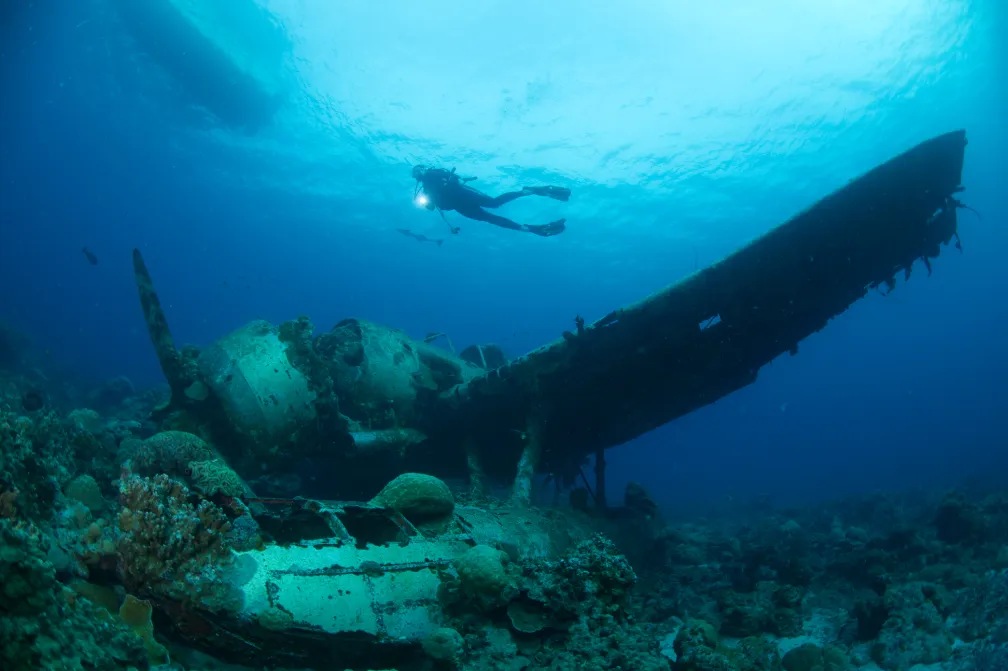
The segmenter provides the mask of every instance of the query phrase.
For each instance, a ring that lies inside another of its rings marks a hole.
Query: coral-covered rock
[[[423,642],[422,646],[424,651],[431,659],[454,666],[459,662],[465,651],[464,639],[455,629],[442,627],[432,632]]]
[[[674,644],[677,671],[738,671],[728,652],[720,648],[717,633],[709,623],[699,620],[692,620],[685,623],[676,636]]]
[[[104,429],[104,425],[101,417],[98,412],[87,408],[82,408],[71,411],[66,419],[78,430],[95,435],[101,434]]]
[[[851,667],[846,654],[840,649],[830,646],[824,648],[812,643],[807,643],[791,650],[783,658],[783,666],[785,671],[848,671]]]
[[[758,636],[743,638],[731,652],[731,658],[740,671],[780,671],[782,665],[781,660],[776,642],[772,641],[766,637]]]
[[[476,545],[455,560],[454,567],[458,574],[461,588],[468,600],[484,608],[493,608],[503,603],[506,599],[505,592],[513,583],[507,569],[508,556],[500,550],[486,545]]]
[[[458,620],[468,633],[479,625],[481,612],[494,623],[504,622],[517,636],[509,651],[494,644],[502,635],[500,629],[491,629],[483,634],[485,644],[471,644],[466,669],[502,668],[599,671],[617,669],[640,671],[668,671],[668,660],[660,654],[660,632],[633,621],[629,613],[628,594],[637,578],[626,559],[607,538],[598,535],[575,546],[559,559],[529,558],[507,565],[504,553],[485,546],[473,548],[464,556],[478,571],[466,570],[466,576],[479,575],[487,593],[495,597],[475,606],[471,600],[459,600],[465,612]],[[455,592],[465,592],[458,585]]]
[[[63,671],[69,669],[147,669],[148,658],[141,639],[120,622],[109,619],[105,610],[58,583],[55,570],[46,558],[49,547],[38,531],[29,525],[16,525],[7,519],[0,519],[0,623],[0,668],[16,671]]]
[[[884,597],[890,614],[871,649],[872,659],[883,668],[895,671],[901,671],[916,664],[932,664],[946,661],[952,656],[952,638],[944,627],[944,617],[934,602],[928,598],[928,586],[920,583],[909,583],[900,587],[889,589]]]
[[[540,604],[528,599],[518,599],[508,604],[507,615],[512,627],[516,632],[524,634],[532,634],[540,632],[556,624],[550,612]]]
[[[84,505],[87,509],[93,513],[97,513],[101,511],[106,507],[98,483],[91,475],[85,474],[77,477],[68,483],[64,489],[65,494],[68,498],[79,502]]]
[[[728,636],[740,638],[774,632],[776,628],[774,620],[774,605],[772,599],[773,585],[769,583],[761,583],[760,587],[752,593],[740,593],[733,591],[726,591],[719,597],[719,608],[722,621],[721,632]]]
[[[48,518],[52,515],[59,491],[70,479],[74,468],[75,450],[68,427],[54,412],[37,413],[31,417],[21,416],[0,410],[0,494],[18,492],[10,502],[22,517],[37,520]]]
[[[406,473],[397,477],[384,487],[371,503],[396,510],[412,520],[420,520],[446,517],[452,514],[454,507],[454,499],[448,486],[441,480],[433,476],[416,473]]]
[[[132,450],[130,457],[130,465],[133,471],[142,476],[150,476],[160,474],[179,476],[183,475],[190,462],[214,460],[218,458],[217,452],[201,438],[194,434],[181,431],[163,431],[142,441],[133,440],[125,441],[123,446],[128,450]]]

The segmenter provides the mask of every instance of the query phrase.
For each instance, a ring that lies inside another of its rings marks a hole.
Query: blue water
[[[945,249],[929,279],[921,271],[887,298],[872,294],[802,345],[799,356],[774,362],[755,385],[610,453],[612,487],[637,478],[669,509],[729,505],[766,492],[781,503],[862,491],[951,483],[1008,467],[1008,379],[1005,193],[1008,107],[1008,22],[999,0],[852,0],[846,3],[722,0],[694,3],[475,2],[374,3],[262,1],[275,23],[242,58],[274,65],[284,103],[269,123],[253,131],[220,122],[143,49],[108,1],[6,2],[0,31],[0,316],[32,334],[38,346],[90,379],[126,374],[141,386],[162,379],[143,325],[131,272],[130,249],[142,249],[178,341],[205,344],[256,317],[277,322],[307,313],[321,330],[352,315],[403,328],[414,336],[446,331],[456,344],[498,342],[513,356],[552,340],[580,314],[591,321],[729,253],[874,165],[940,132],[968,129],[965,200],[984,215],[961,214],[964,254]],[[480,177],[475,186],[496,193],[528,182],[563,184],[575,192],[570,204],[524,198],[503,213],[532,224],[567,216],[568,232],[546,240],[457,219],[463,234],[452,237],[437,216],[413,206],[412,162],[440,163]],[[441,248],[403,237],[397,227],[445,240]],[[245,19],[230,17],[228,40],[241,39]],[[88,266],[80,247],[95,251],[100,265]]]

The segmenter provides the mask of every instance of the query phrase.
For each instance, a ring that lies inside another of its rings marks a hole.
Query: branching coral
[[[119,537],[117,547],[120,559],[120,572],[124,583],[133,593],[166,596],[213,610],[219,607],[224,589],[219,573],[220,568],[228,563],[230,552],[224,536],[230,531],[230,525],[220,509],[205,499],[194,504],[185,485],[162,474],[149,479],[130,475],[123,479],[120,489]]]

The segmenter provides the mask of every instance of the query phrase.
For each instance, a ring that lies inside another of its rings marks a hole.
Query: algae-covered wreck
[[[623,608],[634,572],[599,531],[613,537],[649,531],[654,509],[643,494],[604,514],[587,515],[584,496],[567,509],[539,509],[528,505],[536,473],[569,483],[589,454],[597,457],[596,503],[605,508],[603,451],[752,383],[761,367],[819,329],[870,290],[889,286],[921,259],[925,268],[957,234],[957,209],[966,138],[962,130],[932,139],[878,167],[732,255],[668,288],[590,324],[577,320],[575,330],[524,357],[488,365],[490,350],[471,348],[462,356],[381,325],[351,318],[317,334],[307,317],[277,325],[254,321],[202,349],[176,348],[144,260],[134,251],[134,270],[148,328],[172,396],[153,416],[162,432],[135,445],[121,486],[125,512],[119,518],[128,557],[144,557],[143,505],[152,498],[180,508],[170,520],[201,520],[201,543],[213,560],[188,568],[183,592],[135,587],[154,602],[176,635],[226,660],[313,667],[335,658],[338,668],[457,668],[465,647],[460,633],[476,619],[490,627],[482,653],[467,652],[473,669],[484,659],[519,659],[577,634],[603,647],[591,654],[612,668],[667,669],[652,643],[627,644],[641,632],[628,624]],[[296,492],[279,485],[262,492],[259,475],[301,471],[318,477]],[[201,510],[175,481],[137,478],[134,474],[183,480],[205,501],[215,501],[226,514]],[[489,495],[501,485],[508,487],[508,505]],[[497,650],[492,631],[506,634]]]
[[[477,497],[488,485],[514,482],[514,497],[526,501],[530,475],[540,471],[570,482],[585,457],[624,442],[754,382],[760,368],[782,353],[796,353],[799,343],[872,289],[891,285],[919,259],[930,273],[930,262],[957,234],[957,210],[966,139],[962,130],[931,139],[867,173],[730,256],[645,299],[564,334],[559,340],[490,370],[482,367],[486,357],[463,357],[397,330],[356,319],[344,320],[325,333],[315,333],[307,317],[279,325],[253,321],[206,348],[176,350],[142,257],[134,251],[134,266],[148,328],[173,394],[164,419],[175,426],[202,427],[239,470],[290,467],[311,456],[314,471],[324,470],[332,487],[347,497],[367,497],[400,472],[421,471],[447,478],[468,478]]]

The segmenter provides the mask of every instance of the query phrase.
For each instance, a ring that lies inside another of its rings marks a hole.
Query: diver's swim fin
[[[567,202],[571,194],[571,190],[565,187],[553,186],[543,186],[541,187],[524,187],[524,191],[534,195],[548,197],[560,201]]]
[[[566,219],[560,219],[545,225],[529,225],[527,228],[528,232],[544,237],[551,237],[562,233],[565,229],[565,223]]]

